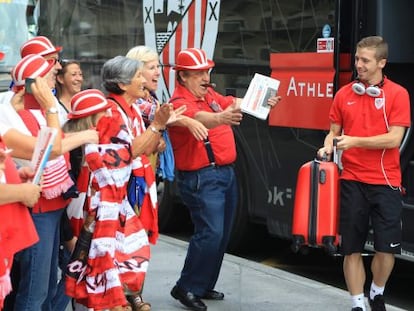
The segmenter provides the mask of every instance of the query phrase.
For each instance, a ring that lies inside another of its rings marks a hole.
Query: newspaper
[[[242,101],[241,106],[242,111],[260,119],[265,120],[269,113],[271,107],[269,106],[267,102],[269,98],[276,95],[280,84],[280,81],[270,77],[257,73],[256,72]]]
[[[57,134],[57,129],[49,127],[42,127],[39,131],[35,147],[31,161],[32,167],[35,173],[32,183],[35,184],[40,184],[41,177],[44,169],[49,158],[53,145],[55,139]]]

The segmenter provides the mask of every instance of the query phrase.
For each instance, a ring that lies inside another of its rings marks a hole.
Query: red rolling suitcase
[[[334,162],[330,162],[315,160],[305,163],[300,169],[298,174],[294,204],[293,216],[292,233],[293,242],[291,247],[295,253],[304,246],[315,247],[323,247],[328,253],[332,255],[336,253],[339,242],[338,225],[339,227],[339,169],[337,163],[336,145],[334,148]]]

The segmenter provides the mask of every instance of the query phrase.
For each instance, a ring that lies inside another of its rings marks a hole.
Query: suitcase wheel
[[[334,244],[335,240],[335,237],[327,236],[329,237],[323,237],[322,242],[324,246],[324,248],[327,253],[332,256],[336,254],[337,250],[337,246]]]
[[[300,250],[302,246],[305,242],[304,236],[300,235],[293,235],[292,244],[291,243],[291,248],[294,253],[296,253]]]

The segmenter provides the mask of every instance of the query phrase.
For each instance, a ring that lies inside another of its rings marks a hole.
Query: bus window
[[[35,24],[34,14],[35,10],[35,1],[15,0],[13,1],[5,1],[0,4],[0,49],[5,55],[4,59],[0,63],[0,91],[4,91],[8,88],[10,81],[10,77],[9,73],[14,65],[20,60],[20,46],[29,39],[28,22],[30,16],[31,24]]]

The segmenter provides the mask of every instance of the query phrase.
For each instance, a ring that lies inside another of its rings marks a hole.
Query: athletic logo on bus
[[[157,96],[162,102],[166,102],[170,98],[175,86],[175,71],[171,68],[174,66],[176,57],[179,51],[186,48],[193,47],[201,48],[206,51],[208,58],[213,59],[214,52],[217,35],[220,9],[220,0],[143,0],[143,17],[145,36],[145,45],[149,46],[157,50],[160,57],[160,62],[162,65],[162,72],[160,80],[158,82],[159,88],[157,92]]]

